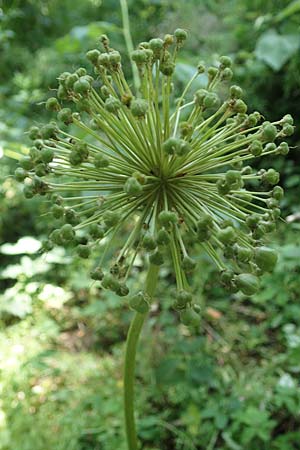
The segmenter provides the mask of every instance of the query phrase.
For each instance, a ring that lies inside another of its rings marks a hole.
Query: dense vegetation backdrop
[[[291,143],[295,147],[286,158],[280,157],[269,164],[282,173],[281,183],[287,192],[282,207],[286,219],[272,236],[271,245],[278,250],[280,257],[275,274],[265,276],[261,292],[251,298],[226,294],[216,281],[214,269],[199,255],[200,268],[194,278],[203,307],[203,320],[200,334],[192,334],[177,324],[177,316],[170,311],[173,278],[171,271],[165,270],[159,295],[162,300],[160,314],[153,314],[145,329],[138,367],[138,387],[139,432],[148,450],[283,450],[300,449],[300,221],[299,153],[300,85],[300,2],[285,0],[189,0],[131,0],[129,4],[134,43],[181,28],[189,29],[189,40],[181,56],[178,85],[188,79],[199,59],[212,63],[218,55],[229,54],[235,62],[235,82],[242,84],[251,109],[257,109],[269,119],[276,119],[289,112],[294,116],[298,129]],[[55,86],[57,74],[83,64],[86,50],[95,47],[100,33],[110,34],[114,46],[125,51],[118,0],[5,0],[0,3],[0,243],[0,361],[0,450],[124,450],[121,402],[121,376],[124,339],[131,314],[122,299],[102,292],[90,283],[86,267],[63,248],[56,248],[46,256],[37,254],[41,243],[51,225],[44,200],[24,200],[21,187],[12,177],[18,156],[27,152],[29,144],[25,132],[30,125],[50,119],[43,103]]]

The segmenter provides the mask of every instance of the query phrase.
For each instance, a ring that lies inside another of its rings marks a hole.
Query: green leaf
[[[277,14],[276,18],[275,18],[277,22],[279,22],[285,19],[298,12],[300,12],[300,0],[294,0],[287,6],[278,14]]]
[[[255,54],[258,59],[263,61],[275,71],[281,70],[281,68],[291,57],[299,48],[300,42],[300,35],[282,35],[278,34],[276,30],[270,29],[261,35],[257,42],[255,50]]]

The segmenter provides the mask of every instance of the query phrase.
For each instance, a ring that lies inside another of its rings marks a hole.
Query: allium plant
[[[284,190],[277,185],[280,176],[274,169],[258,170],[248,164],[266,155],[286,155],[290,149],[284,139],[294,133],[293,120],[290,114],[273,123],[266,121],[258,111],[248,114],[241,87],[229,84],[233,74],[230,57],[222,56],[216,66],[207,68],[201,62],[179,97],[174,99],[173,82],[177,56],[187,37],[186,30],[178,29],[172,34],[140,43],[131,56],[140,83],[135,90],[123,75],[121,54],[111,47],[107,36],[102,36],[99,48],[91,50],[86,55],[93,69],[93,76],[82,67],[71,73],[65,72],[59,76],[56,96],[47,99],[46,108],[57,113],[58,122],[32,127],[28,133],[33,142],[28,156],[22,158],[15,175],[19,181],[25,180],[24,194],[28,199],[37,194],[44,195],[52,204],[50,209],[54,219],[62,220],[61,226],[53,230],[44,246],[45,252],[56,245],[73,247],[80,257],[89,258],[93,249],[102,249],[100,261],[91,272],[91,278],[101,283],[101,287],[124,297],[135,313],[128,333],[124,374],[124,397],[127,441],[129,450],[138,449],[134,418],[133,385],[137,341],[155,292],[160,268],[166,260],[172,260],[177,287],[177,294],[173,305],[183,324],[197,329],[200,321],[200,308],[194,300],[189,281],[190,275],[196,268],[195,256],[204,251],[219,270],[221,283],[229,293],[241,292],[250,296],[259,290],[261,274],[273,270],[277,259],[276,253],[264,244],[267,234],[273,231],[280,216],[279,204]],[[148,260],[148,270],[145,285],[139,292],[129,292],[127,281],[139,255]],[[193,82],[201,75],[207,81],[204,89],[193,90]],[[109,267],[104,267],[108,250],[115,256]],[[121,239],[125,241],[120,249],[114,245]],[[221,99],[217,92],[220,86],[223,94]],[[106,245],[98,246],[103,239]]]

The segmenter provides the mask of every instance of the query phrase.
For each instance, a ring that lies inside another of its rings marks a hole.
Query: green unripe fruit
[[[237,99],[234,104],[233,106],[233,110],[235,113],[239,113],[244,114],[247,112],[247,107],[246,103],[242,100],[241,99]]]
[[[155,55],[159,54],[160,52],[163,48],[163,44],[164,44],[162,39],[158,38],[154,38],[149,41],[149,45],[150,49],[154,52]]]
[[[143,189],[141,184],[140,184],[136,178],[132,177],[131,177],[127,179],[124,186],[124,190],[128,195],[132,196],[136,196],[141,193]]]
[[[56,97],[51,97],[47,99],[45,106],[48,111],[59,111],[60,107],[60,105]]]
[[[177,152],[181,145],[181,140],[177,138],[173,137],[169,137],[162,145],[162,148],[165,153],[169,155],[172,155]]]
[[[33,126],[29,129],[28,136],[30,140],[33,140],[38,139],[40,136],[40,131],[38,127],[34,126]]]
[[[99,54],[100,56],[100,51],[96,49],[89,50],[86,54],[87,59],[93,64],[96,65],[98,60]]]
[[[116,294],[121,297],[127,296],[129,294],[129,290],[128,286],[124,283],[119,283],[119,284],[116,290],[115,291]]]
[[[268,183],[272,185],[274,185],[278,183],[280,178],[280,176],[278,172],[271,168],[272,169],[270,169],[262,175],[262,179],[263,181]]]
[[[206,108],[213,108],[218,106],[220,102],[220,100],[217,94],[213,92],[208,92],[205,96],[203,100],[203,106]]]
[[[232,284],[234,280],[234,273],[232,270],[228,270],[228,269],[221,272],[220,279],[221,277],[221,281],[226,287],[230,287]]]
[[[234,250],[235,250],[237,257],[237,258],[240,262],[245,263],[249,262],[252,258],[253,254],[253,252],[251,248],[247,247],[236,246]]]
[[[164,263],[164,259],[162,253],[157,250],[149,256],[149,259],[150,263],[158,266],[162,265]]]
[[[99,266],[90,271],[90,275],[91,279],[95,280],[96,281],[101,281],[103,279],[104,275],[102,270]]]
[[[109,54],[107,53],[103,53],[98,56],[97,64],[101,66],[108,67],[109,65]]]
[[[81,155],[75,150],[72,150],[69,156],[69,161],[72,166],[76,166],[80,165],[83,161],[83,159]]]
[[[209,67],[207,71],[209,80],[210,82],[216,77],[218,73],[218,69],[216,67],[210,66],[212,67]]]
[[[89,246],[87,245],[81,244],[76,247],[76,251],[79,257],[85,259],[89,258],[91,251]]]
[[[188,35],[187,31],[183,29],[179,28],[174,31],[174,35],[178,42],[182,42],[186,40]]]
[[[148,58],[147,53],[145,50],[136,50],[131,53],[131,57],[134,62],[136,62],[137,65],[140,65],[146,63]]]
[[[160,229],[157,234],[157,238],[156,240],[158,245],[165,245],[169,244],[170,240],[170,237],[168,233],[165,229]]]
[[[180,314],[180,319],[182,323],[186,326],[198,327],[200,325],[201,319],[200,315],[193,309],[191,308],[190,308],[183,310]]]
[[[186,308],[187,306],[191,304],[193,298],[191,293],[187,291],[182,290],[178,292],[176,296],[176,300],[174,304],[175,309],[181,310]]]
[[[230,191],[231,187],[227,182],[225,178],[223,179],[219,179],[216,184],[218,192],[221,195],[227,195]]]
[[[63,240],[59,229],[54,229],[56,230],[53,230],[49,237],[50,239],[54,244],[61,245],[63,244]]]
[[[175,69],[175,63],[174,63],[171,61],[164,61],[160,66],[160,71],[163,75],[167,76],[171,76],[173,73]]]
[[[244,274],[240,274],[235,277],[235,281],[238,288],[242,292],[246,295],[252,295],[256,293],[259,289],[260,285],[258,277],[252,274],[248,273],[242,273]]]
[[[234,170],[228,170],[225,176],[226,183],[229,185],[230,189],[238,189],[242,187],[243,185],[243,183],[240,171]]]
[[[42,243],[41,251],[43,252],[47,252],[51,251],[54,247],[54,243],[50,240],[43,240]]]
[[[111,51],[108,55],[109,55],[109,62],[112,66],[116,66],[116,65],[120,64],[121,60],[121,56],[119,52],[114,50],[115,51]]]
[[[250,214],[246,219],[246,224],[251,230],[256,228],[259,222],[260,218],[261,217],[257,214]]]
[[[72,90],[74,85],[77,80],[78,82],[79,76],[78,77],[77,73],[73,73],[66,78],[65,82],[65,86],[68,90]]]
[[[47,148],[43,148],[41,151],[41,158],[43,162],[47,164],[48,163],[52,162],[52,161],[54,157],[54,151],[51,149]]]
[[[263,150],[263,146],[261,141],[255,140],[250,144],[250,146],[248,148],[249,152],[254,156],[260,156],[262,154]]]
[[[237,236],[234,228],[230,226],[229,226],[225,228],[218,231],[217,238],[225,245],[229,245],[233,244],[236,240]]]
[[[232,61],[230,57],[226,56],[221,56],[219,59],[222,69],[223,68],[231,67],[232,65]]]
[[[142,314],[144,314],[148,312],[150,308],[147,296],[142,292],[140,292],[130,298],[129,303],[130,308]]]
[[[177,224],[178,222],[178,217],[176,213],[171,211],[161,211],[159,214],[158,219],[160,224],[166,228],[168,228],[174,224]]]
[[[227,67],[222,71],[221,76],[221,80],[224,81],[228,81],[232,79],[233,75],[233,71],[228,67]]]
[[[31,158],[27,156],[25,156],[20,158],[19,163],[22,169],[23,168],[25,170],[31,170],[33,167],[33,162]]]
[[[99,225],[95,223],[90,225],[89,232],[92,238],[95,239],[100,239],[104,237],[104,232],[103,228]]]
[[[72,112],[70,108],[64,108],[60,110],[57,115],[58,120],[62,121],[62,122],[67,124],[72,123]]]
[[[66,241],[71,241],[74,239],[75,235],[75,233],[71,224],[64,224],[60,231],[62,238]]]
[[[209,92],[204,89],[200,89],[196,91],[194,95],[194,101],[196,105],[200,107],[204,105],[204,100],[208,93]]]
[[[286,123],[290,125],[293,125],[294,124],[294,120],[292,116],[290,114],[286,114],[282,119],[281,123],[282,121],[282,123]]]
[[[78,81],[75,82],[73,87],[74,91],[75,92],[82,95],[87,95],[91,88],[91,86],[87,79],[81,77]]]
[[[100,155],[102,154],[96,154],[94,158],[94,164],[96,168],[100,169],[105,168],[109,166],[109,159],[104,156]]]
[[[285,137],[286,136],[290,136],[294,134],[295,128],[295,127],[289,124],[284,124],[286,125],[283,125],[282,131]]]
[[[264,142],[272,142],[275,140],[277,133],[277,131],[276,126],[275,126],[269,122],[264,122],[262,129],[262,138]]]
[[[53,214],[54,218],[58,219],[62,217],[63,217],[64,213],[64,208],[62,206],[55,204],[51,207],[51,213]]]
[[[289,147],[287,143],[285,142],[281,142],[279,146],[277,148],[276,153],[279,154],[284,155],[284,156],[288,154],[289,152]]]
[[[134,99],[131,101],[130,108],[130,109],[134,117],[141,118],[145,117],[146,114],[149,106],[147,101],[143,99]]]
[[[188,154],[191,150],[192,149],[191,145],[187,142],[183,140],[181,140],[180,146],[175,149],[175,153],[179,156],[184,156]]]
[[[193,259],[188,256],[185,256],[182,261],[182,263],[181,265],[183,270],[188,273],[193,271],[196,267],[197,263]]]
[[[103,277],[102,286],[105,289],[109,289],[115,292],[116,292],[119,286],[119,282],[118,281],[114,276],[110,274],[107,274]]]
[[[58,89],[57,90],[57,95],[58,99],[62,100],[66,100],[68,98],[68,94],[67,90],[63,85],[59,85]]]
[[[23,189],[23,193],[25,197],[25,198],[30,199],[34,196],[34,192],[32,186],[26,185]]]
[[[15,171],[14,176],[15,174],[15,179],[20,182],[23,182],[26,177],[27,177],[27,173],[22,167],[18,167]]]
[[[154,238],[150,233],[146,233],[143,238],[142,243],[143,248],[148,251],[156,250],[157,244]]]
[[[122,104],[120,100],[112,96],[111,96],[105,100],[105,109],[111,113],[116,114],[120,108],[121,108]]]
[[[57,127],[55,123],[52,123],[45,125],[41,128],[40,132],[43,139],[49,139],[55,137],[57,132]]]
[[[230,87],[230,94],[231,98],[236,99],[238,99],[242,97],[243,93],[242,89],[238,86],[236,85],[234,85]]]
[[[121,219],[119,212],[115,211],[106,211],[103,215],[103,220],[106,226],[109,228],[116,226],[120,221]]]
[[[45,176],[48,172],[47,167],[46,165],[41,163],[42,164],[38,164],[35,168],[35,174],[40,177],[41,177]]]
[[[278,256],[276,251],[270,248],[263,246],[264,247],[259,247],[255,249],[255,254],[254,256],[255,262],[260,269],[264,272],[272,272],[277,262]]]
[[[76,210],[74,210],[70,208],[65,210],[65,219],[66,223],[71,223],[69,224],[76,225],[78,222],[78,217],[75,211]]]
[[[284,195],[284,191],[282,187],[278,186],[275,186],[272,191],[272,197],[275,199],[279,201],[283,199]]]

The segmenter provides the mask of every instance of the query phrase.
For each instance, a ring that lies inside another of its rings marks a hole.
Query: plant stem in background
[[[124,380],[124,400],[125,422],[126,435],[128,447],[129,450],[138,450],[138,445],[134,414],[134,383],[135,365],[137,345],[142,327],[148,313],[142,313],[136,312],[129,329],[127,339],[125,357]],[[159,267],[160,266],[150,265],[147,276],[145,292],[152,298],[156,289]]]
[[[133,43],[130,30],[130,26],[128,8],[127,0],[120,0],[121,12],[122,13],[123,31],[126,45],[128,54],[130,59],[133,76],[133,80],[135,88],[138,92],[139,84],[139,80],[138,71],[136,66],[131,59],[130,56],[134,49]]]

